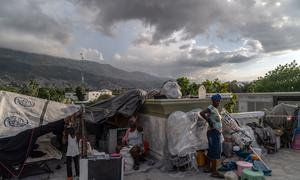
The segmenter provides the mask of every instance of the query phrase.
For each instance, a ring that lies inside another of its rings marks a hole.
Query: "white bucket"
[[[129,151],[130,151],[130,148],[126,147],[123,147],[120,152],[120,153],[122,156],[124,160],[124,171],[126,172],[132,170],[132,169],[134,162],[134,161]]]

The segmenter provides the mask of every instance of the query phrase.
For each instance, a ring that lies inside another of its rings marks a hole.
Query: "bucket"
[[[205,154],[203,150],[199,150],[198,152],[197,150],[196,158],[198,166],[200,167],[205,165],[206,158]]]
[[[236,163],[238,167],[237,170],[237,175],[240,176],[241,176],[241,175],[243,171],[243,169],[248,168],[252,168],[253,165],[251,165],[253,164],[245,161],[239,161]]]
[[[236,175],[237,174],[232,171],[228,171],[230,172],[226,172],[224,175],[225,180],[239,180],[238,176]]]

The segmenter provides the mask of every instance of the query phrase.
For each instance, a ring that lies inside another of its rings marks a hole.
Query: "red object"
[[[150,148],[149,142],[145,140],[144,139],[143,145],[144,143],[144,152],[146,156],[149,152]]]
[[[118,153],[114,153],[109,155],[112,157],[120,157],[122,155]]]

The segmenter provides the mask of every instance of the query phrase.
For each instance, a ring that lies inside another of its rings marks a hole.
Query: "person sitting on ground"
[[[209,105],[207,109],[203,110],[200,114],[204,119],[206,119],[209,125],[209,128],[207,132],[208,143],[209,147],[207,157],[208,155],[207,163],[207,167],[205,171],[206,172],[212,172],[211,176],[214,177],[220,178],[224,178],[224,176],[217,171],[217,162],[220,158],[221,160],[222,144],[222,137],[223,139],[222,132],[222,125],[221,116],[217,108],[218,108],[221,100],[221,94],[217,94],[212,96],[212,105]]]
[[[73,180],[72,167],[72,160],[74,161],[76,177],[77,180],[79,177],[79,146],[78,141],[79,143],[79,139],[75,134],[75,129],[71,127],[66,130],[67,146],[66,158],[67,162],[66,167],[67,165],[67,180]]]
[[[143,130],[141,127],[137,127],[136,118],[137,118],[136,116],[132,116],[129,120],[129,124],[130,128],[126,131],[125,135],[122,139],[122,141],[123,145],[128,146],[130,147],[130,151],[129,151],[131,155],[134,160],[134,164],[133,168],[134,170],[138,170],[139,168],[139,163],[141,159],[141,155],[142,155],[144,150],[143,143]]]

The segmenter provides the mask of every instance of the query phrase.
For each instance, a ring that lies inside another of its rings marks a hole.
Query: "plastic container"
[[[230,172],[226,172],[224,175],[225,180],[239,180],[239,178],[236,173],[232,172],[234,171],[228,171]]]
[[[196,158],[198,166],[201,167],[205,165],[206,156],[205,155],[204,151],[200,150],[201,151],[197,151]]]
[[[236,163],[238,167],[237,170],[237,175],[240,176],[241,176],[241,175],[243,171],[243,169],[248,168],[252,168],[253,164],[245,161],[239,161]]]

